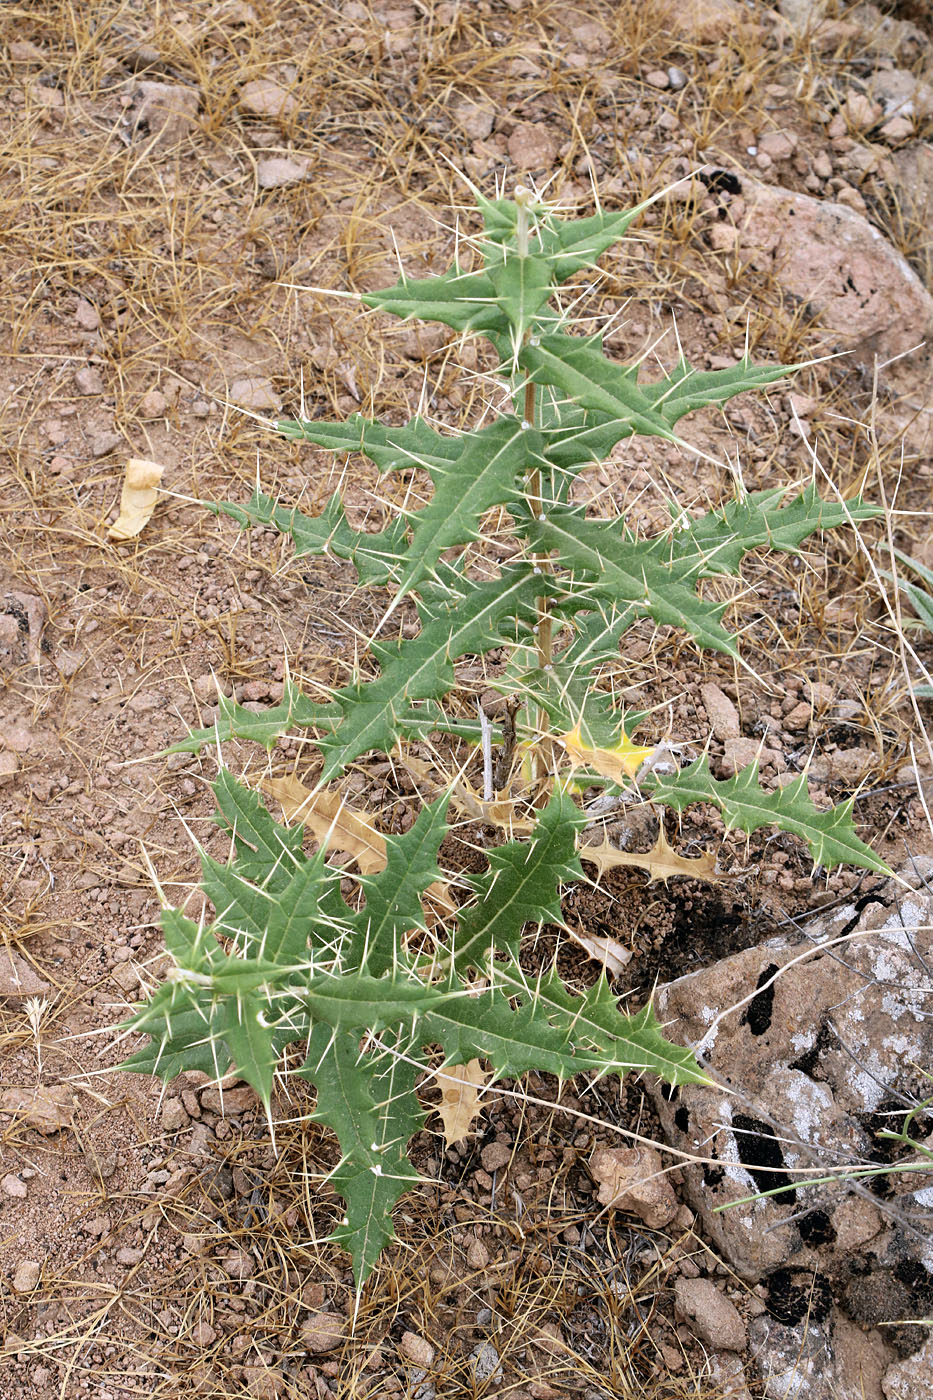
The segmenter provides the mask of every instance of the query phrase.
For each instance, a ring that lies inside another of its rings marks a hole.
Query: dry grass
[[[227,403],[231,381],[250,373],[269,379],[290,413],[299,409],[299,375],[312,413],[408,416],[423,394],[452,427],[482,412],[480,381],[456,382],[459,351],[295,286],[359,290],[394,277],[393,229],[407,267],[441,268],[452,255],[451,207],[471,226],[456,165],[487,190],[503,164],[502,142],[468,139],[452,113],[459,99],[547,123],[560,148],[556,193],[586,206],[591,174],[606,200],[631,203],[704,161],[732,165],[745,145],[749,94],[788,83],[807,123],[851,58],[742,29],[719,45],[707,78],[675,96],[675,136],[652,123],[657,95],[642,75],[672,62],[700,74],[710,55],[673,44],[647,4],[422,4],[412,43],[365,5],[283,2],[136,5],[113,0],[3,6],[5,97],[0,108],[0,280],[5,358],[0,374],[0,583],[41,599],[53,648],[37,658],[16,654],[0,679],[0,717],[39,736],[21,753],[23,802],[10,806],[0,844],[3,942],[33,962],[50,987],[38,1025],[14,1002],[0,1012],[0,1048],[14,1082],[34,1082],[37,1046],[54,1080],[75,1083],[77,1135],[48,1140],[10,1129],[3,1150],[32,1163],[67,1236],[34,1297],[0,1296],[7,1351],[21,1359],[0,1393],[61,1396],[417,1395],[394,1346],[404,1330],[418,1331],[436,1346],[428,1381],[439,1397],[526,1396],[530,1379],[561,1393],[671,1400],[720,1395],[698,1348],[673,1330],[668,1274],[679,1254],[705,1249],[686,1229],[669,1238],[596,1214],[574,1128],[564,1114],[494,1102],[489,1120],[520,1136],[531,1182],[521,1206],[492,1196],[426,1132],[418,1150],[428,1184],[400,1209],[400,1241],[365,1291],[354,1337],[311,1371],[296,1328],[307,1307],[350,1304],[345,1258],[319,1241],[333,1224],[337,1204],[320,1183],[333,1160],[333,1143],[307,1123],[280,1132],[277,1157],[258,1121],[228,1127],[222,1189],[206,1188],[201,1164],[174,1156],[143,1087],[94,1075],[118,1056],[96,1035],[122,1013],[100,951],[103,930],[141,937],[137,958],[155,974],[160,950],[143,844],[169,893],[186,895],[193,865],[179,814],[206,840],[210,809],[199,767],[149,758],[198,718],[194,680],[213,669],[229,687],[280,679],[283,653],[308,679],[330,680],[355,657],[352,633],[372,621],[340,572],[315,563],[307,586],[287,571],[281,542],[258,531],[241,538],[191,502],[244,496],[256,479],[313,512],[330,492],[324,456],[278,441]],[[764,605],[736,613],[766,696],[780,695],[785,676],[853,674],[865,707],[848,721],[877,756],[872,785],[889,785],[908,754],[914,716],[906,700],[900,646],[858,545],[839,541],[803,561],[748,569]],[[613,345],[628,355],[654,339],[672,308],[687,346],[721,355],[748,339],[757,353],[797,361],[824,348],[807,311],[705,244],[708,209],[672,200],[647,218],[631,263],[614,266],[591,310],[630,303]],[[839,361],[806,372],[799,387],[823,395],[822,464],[845,493],[870,470],[896,476],[898,442],[869,442],[860,427],[871,390]],[[663,515],[668,479],[686,505],[718,497],[729,480],[654,451],[637,452],[599,488],[646,526]],[[703,427],[718,449],[746,453],[761,486],[809,470],[787,446],[787,413],[777,402]],[[124,106],[141,78],[198,87],[197,126],[165,152],[128,137]],[[126,454],[163,460],[170,493],[140,541],[119,547],[106,539]],[[696,738],[692,649],[646,627],[635,681],[645,698],[674,694],[677,726]],[[246,82],[272,75],[296,101],[281,121],[250,118],[237,103]],[[101,1113],[128,1159],[110,1185],[86,1169]],[[930,257],[922,210],[893,208],[890,234],[918,265]],[[259,189],[257,162],[284,153],[309,160],[309,179],[280,189]],[[583,67],[571,61],[574,26],[598,18],[612,37]],[[373,518],[383,488],[359,466],[350,483],[351,515]],[[170,1201],[140,1189],[158,1159],[187,1170]],[[251,1278],[237,1283],[189,1235],[250,1258]],[[495,1341],[504,1379],[478,1379],[471,1353],[481,1335]],[[866,796],[877,828],[904,821],[903,803]],[[144,1252],[137,1265],[113,1267],[117,1227]],[[81,396],[73,378],[80,368],[98,372],[102,392]],[[45,62],[8,57],[12,39],[36,44]],[[105,1214],[108,1228],[80,1236],[76,1223]],[[488,1268],[468,1263],[476,1239],[490,1251]],[[291,766],[304,751],[283,743],[276,760]],[[99,330],[82,329],[83,307],[97,312]],[[144,399],[154,389],[166,399],[156,415]]]

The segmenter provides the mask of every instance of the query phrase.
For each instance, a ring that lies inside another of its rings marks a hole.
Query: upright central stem
[[[544,594],[536,597],[536,648],[538,665],[543,670],[549,669],[552,663],[552,620],[549,613],[549,600]],[[518,256],[525,259],[529,253],[529,209],[534,200],[533,192],[520,184],[515,190],[515,201],[518,207],[516,234]],[[544,512],[543,485],[540,468],[534,467],[529,472],[526,483],[526,502],[534,518],[543,518]],[[529,379],[524,385],[523,422],[532,428],[536,422],[536,385]],[[535,568],[542,574],[551,572],[552,568],[548,553],[531,555]],[[549,727],[549,715],[539,707],[535,722],[540,735],[545,734]],[[532,331],[530,326],[524,332],[524,343],[528,344]],[[536,762],[536,778],[541,779],[540,765]]]

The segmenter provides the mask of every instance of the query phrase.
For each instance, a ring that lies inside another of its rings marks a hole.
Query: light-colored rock
[[[306,1351],[310,1351],[314,1357],[320,1357],[326,1352],[335,1350],[346,1336],[347,1330],[346,1317],[341,1313],[327,1313],[315,1308],[314,1312],[310,1312],[301,1325],[301,1343]]]
[[[270,189],[282,187],[307,179],[311,168],[311,159],[276,156],[260,159],[257,164],[257,181],[260,189]]]
[[[15,40],[10,43],[8,51],[10,59],[16,63],[32,64],[36,63],[44,65],[47,61],[47,57],[39,47],[29,40]]]
[[[740,223],[739,252],[742,259],[762,271],[770,272],[784,289],[812,306],[840,346],[854,350],[861,363],[872,363],[876,353],[882,361],[914,348],[927,337],[933,323],[933,299],[905,260],[864,217],[843,206],[743,178],[744,218]]]
[[[19,771],[20,765],[19,760],[15,754],[7,751],[0,751],[0,786],[3,786],[10,782],[16,776]]]
[[[925,118],[933,112],[933,88],[913,73],[899,68],[881,68],[874,73],[870,82],[872,96],[881,107],[883,118],[888,119],[898,116],[904,118]]]
[[[252,1255],[244,1250],[233,1250],[220,1260],[221,1267],[233,1280],[242,1281],[251,1277],[255,1270],[255,1261]]]
[[[42,1267],[39,1262],[27,1259],[19,1260],[13,1275],[12,1282],[13,1290],[18,1293],[25,1293],[32,1292],[38,1285],[41,1277]]]
[[[200,90],[183,84],[143,81],[136,86],[124,117],[131,141],[147,143],[151,153],[162,153],[177,145],[194,131],[201,100]]]
[[[98,330],[100,325],[100,316],[97,308],[85,299],[80,297],[75,310],[75,320],[80,329],[90,332]]]
[[[508,150],[510,159],[519,171],[550,170],[557,156],[557,145],[544,123],[519,122],[508,139]]]
[[[201,1107],[206,1110],[224,1114],[226,1116],[233,1116],[259,1106],[260,1102],[258,1095],[252,1087],[246,1086],[224,1089],[206,1088],[201,1091],[200,1098]]]
[[[933,1336],[920,1349],[908,1358],[897,1361],[888,1368],[882,1379],[881,1385],[886,1400],[929,1400],[933,1375]]]
[[[4,946],[0,951],[0,997],[13,1001],[35,996],[40,997],[49,991],[49,985],[38,976],[30,964],[19,954]]]
[[[476,141],[484,140],[491,134],[495,117],[494,108],[486,102],[477,102],[466,99],[459,99],[452,104],[451,113],[455,122],[470,139]]]
[[[744,1351],[747,1339],[745,1326],[735,1306],[712,1281],[700,1277],[692,1278],[678,1278],[675,1282],[675,1307],[680,1316],[687,1321],[693,1331],[706,1343],[717,1350],[739,1352]]]
[[[735,705],[715,683],[707,683],[700,687],[700,694],[712,731],[717,738],[723,741],[741,736],[740,715]]]
[[[0,1182],[0,1190],[7,1196],[14,1199],[26,1199],[28,1192],[27,1184],[17,1176],[10,1174],[6,1174]]]
[[[144,1256],[144,1249],[132,1247],[122,1247],[116,1251],[115,1258],[117,1263],[126,1268],[133,1267],[140,1263]]]
[[[167,397],[157,389],[151,389],[143,395],[139,405],[141,414],[146,418],[158,418],[164,416],[168,406]]]
[[[286,118],[294,114],[298,108],[298,101],[289,91],[271,79],[260,78],[247,83],[241,90],[239,96],[239,104],[242,110],[251,115],[264,118]]]
[[[180,1098],[170,1097],[164,1103],[161,1115],[161,1125],[165,1131],[174,1133],[181,1131],[189,1125],[189,1117]]]
[[[720,767],[723,776],[730,777],[757,761],[761,768],[770,767],[782,772],[786,765],[783,756],[779,750],[763,747],[759,740],[752,738],[733,738],[726,741]]]
[[[79,394],[85,397],[103,394],[105,388],[104,381],[99,369],[92,366],[85,366],[76,371],[74,377],[75,388]]]
[[[71,1090],[65,1085],[31,1088],[11,1088],[0,1091],[0,1113],[11,1114],[25,1125],[48,1136],[70,1126],[72,1121],[73,1105]]]
[[[657,990],[654,1005],[670,1040],[695,1047],[723,1087],[683,1086],[671,1097],[650,1088],[665,1138],[678,1151],[707,1158],[706,1165],[682,1164],[682,1192],[698,1216],[700,1230],[738,1275],[768,1285],[771,1318],[756,1319],[749,1338],[769,1397],[812,1396],[814,1400],[878,1393],[856,1388],[858,1375],[869,1376],[872,1357],[857,1350],[865,1330],[923,1315],[925,1294],[909,1280],[926,1278],[931,1258],[923,1228],[908,1231],[842,1179],[827,1185],[806,1185],[815,1173],[870,1161],[877,1145],[875,1115],[922,1097],[924,1082],[916,1067],[933,1063],[933,1024],[929,972],[933,959],[933,900],[922,883],[933,874],[933,860],[918,857],[859,911],[849,905]],[[838,1339],[848,1315],[854,1330],[844,1349]],[[799,1391],[785,1389],[799,1357]],[[892,1177],[893,1189],[910,1190],[917,1184]],[[781,1195],[750,1197],[784,1185]]]
[[[229,397],[232,402],[240,407],[259,412],[265,411],[280,412],[282,407],[282,401],[276,393],[270,380],[266,378],[250,376],[243,376],[233,380],[229,387]]]
[[[767,132],[759,136],[757,143],[759,154],[767,154],[772,161],[782,161],[791,159],[797,147],[798,142],[796,132],[780,130]]]
[[[398,1344],[399,1354],[408,1362],[421,1370],[426,1371],[432,1366],[435,1355],[435,1347],[425,1338],[416,1332],[408,1330],[404,1332]]]
[[[753,28],[748,11],[735,0],[677,0],[658,17],[663,32],[697,44],[715,43],[740,30]]]
[[[659,1153],[648,1147],[634,1148],[609,1148],[596,1150],[590,1161],[590,1170],[599,1187],[598,1198],[601,1204],[636,1214],[651,1229],[662,1229],[674,1219],[680,1206]]]

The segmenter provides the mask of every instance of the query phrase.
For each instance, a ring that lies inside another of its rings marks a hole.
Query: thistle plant
[[[545,923],[561,926],[561,890],[584,877],[584,866],[640,861],[655,875],[715,873],[713,857],[677,857],[661,832],[654,853],[638,857],[582,842],[588,820],[579,795],[595,787],[679,810],[694,802],[713,804],[728,827],[750,833],[770,823],[802,839],[817,865],[886,868],[854,832],[851,803],[818,812],[802,775],[774,792],[762,788],[755,763],[729,780],[714,779],[705,755],[680,771],[656,769],[606,679],[633,624],[646,617],[684,630],[698,647],[738,658],[735,637],[724,624],[725,605],[702,597],[702,580],[738,573],[745,554],[762,546],[792,554],[812,533],[874,516],[870,504],[824,502],[814,488],[745,492],[698,518],[673,505],[669,528],[642,538],[620,518],[594,519],[571,499],[574,479],[635,433],[682,446],[675,425],[691,411],[773,383],[790,370],[743,359],[727,370],[701,371],[683,359],[653,382],[605,355],[601,336],[574,334],[559,288],[595,265],[644,207],[563,221],[520,186],[513,200],[477,198],[484,224],[476,265],[364,295],[364,304],[401,317],[435,321],[490,342],[507,396],[505,410],[469,431],[441,431],[420,416],[399,427],[355,415],[341,424],[301,418],[276,425],[285,437],[369,457],[383,473],[426,471],[434,492],[420,509],[399,508],[379,534],[352,530],[338,494],[313,518],[256,491],[249,503],[211,506],[244,526],[272,527],[291,537],[296,558],[325,553],[352,564],[363,587],[386,590],[384,616],[368,648],[372,666],[341,687],[311,697],[287,677],[281,703],[259,714],[221,697],[217,723],[175,746],[191,752],[236,736],[271,748],[278,737],[301,728],[321,755],[314,788],[302,789],[302,824],[280,824],[260,797],[222,768],[216,782],[217,820],[232,842],[226,863],[202,853],[202,888],[216,914],[209,924],[165,908],[162,925],[175,968],[126,1026],[149,1037],[127,1066],[170,1079],[184,1069],[202,1069],[219,1080],[232,1069],[255,1087],[270,1115],[275,1082],[296,1074],[316,1087],[316,1117],[337,1132],[342,1156],[330,1179],[347,1212],[332,1238],[349,1249],[360,1285],[392,1236],[391,1208],[417,1180],[407,1145],[426,1117],[417,1092],[431,1072],[461,1085],[543,1071],[559,1077],[651,1072],[674,1084],[706,1079],[689,1050],[667,1043],[650,1004],[633,1016],[620,1013],[606,976],[582,992],[569,990],[553,966],[532,976],[522,958],[522,934]],[[383,835],[373,814],[352,810],[341,797],[340,778],[367,755],[383,753],[427,782],[426,746],[451,757],[451,777],[437,782],[404,835]],[[458,814],[503,828],[478,875],[442,867],[440,845]],[[455,664],[492,655],[485,682],[501,699],[480,713],[461,702]],[[355,855],[359,874],[352,889],[334,852]],[[476,790],[462,756],[475,751]],[[498,566],[486,545],[499,532]]]

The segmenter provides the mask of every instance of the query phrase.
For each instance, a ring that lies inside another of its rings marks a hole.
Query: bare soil
[[[340,1209],[323,1180],[337,1153],[325,1129],[296,1122],[273,1141],[252,1096],[196,1083],[163,1086],[115,1070],[126,1051],[113,1030],[164,969],[158,896],[197,909],[195,842],[222,856],[208,788],[217,757],[164,756],[163,749],[215,716],[216,684],[259,707],[278,699],[286,666],[310,683],[340,681],[378,612],[339,565],[291,559],[279,537],[214,517],[197,502],[247,498],[255,480],[313,514],[335,486],[328,454],[273,437],[260,419],[276,411],[342,417],[359,410],[402,421],[427,394],[432,413],[454,426],[475,418],[482,395],[451,336],[397,325],[312,289],[358,291],[396,280],[397,268],[442,270],[452,257],[452,208],[471,227],[463,172],[486,192],[512,175],[509,140],[528,122],[551,141],[552,194],[586,212],[593,178],[605,203],[623,208],[699,165],[742,171],[762,130],[795,132],[795,156],[755,176],[830,197],[846,185],[824,130],[828,96],[861,52],[854,38],[828,51],[803,48],[767,7],[752,7],[742,31],[699,45],[670,36],[653,4],[451,3],[137,3],[36,0],[0,15],[3,360],[0,364],[0,866],[3,942],[37,984],[32,1002],[7,978],[0,989],[0,1319],[4,1334],[0,1397],[271,1396],[493,1396],[721,1395],[696,1336],[674,1315],[670,1289],[679,1269],[708,1273],[748,1316],[764,1305],[711,1255],[685,1209],[664,1233],[599,1207],[588,1163],[593,1150],[654,1126],[640,1086],[603,1083],[581,1098],[540,1080],[491,1098],[476,1138],[447,1149],[434,1116],[414,1146],[426,1183],[399,1207],[399,1240],[367,1287],[356,1317],[347,1257],[322,1242]],[[811,789],[817,802],[856,796],[859,830],[894,867],[931,844],[911,765],[913,720],[895,634],[856,539],[841,532],[801,556],[750,562],[734,613],[751,676],[647,624],[630,638],[627,703],[653,711],[642,733],[704,748],[711,727],[698,688],[711,679],[738,703],[743,731],[776,751],[771,781],[817,757],[834,760]],[[633,952],[616,989],[637,1004],[653,986],[761,940],[786,920],[871,886],[873,877],[845,870],[816,878],[800,843],[775,835],[723,843],[719,862],[736,877],[716,887],[618,872],[567,897],[566,919]],[[835,348],[815,320],[760,274],[743,276],[710,236],[723,201],[715,186],[697,200],[665,202],[644,219],[630,251],[612,256],[593,311],[627,307],[609,343],[620,358],[639,354],[675,321],[690,359],[706,366],[735,358],[748,334],[756,355],[799,361]],[[867,437],[872,381],[848,358],[803,370],[793,389],[820,399],[812,430],[827,471],[844,494],[861,482],[905,511],[929,509],[930,463],[916,460],[902,476],[898,437]],[[749,488],[809,479],[811,462],[783,391],[689,419],[689,439],[719,461],[739,455]],[[593,488],[646,529],[664,522],[669,495],[692,507],[729,493],[729,472],[653,443],[638,443],[592,474]],[[162,462],[164,494],[139,539],[119,545],[108,538],[129,456]],[[143,81],[196,87],[199,114],[170,141],[131,117]],[[356,790],[392,831],[411,821],[412,793],[391,767],[362,764]],[[925,236],[869,174],[858,188],[875,224],[921,268]],[[389,487],[354,460],[347,493],[354,521],[379,524]],[[685,855],[721,846],[722,829],[701,809],[668,830]],[[242,90],[258,78],[277,82],[289,99],[277,114],[248,111]],[[306,162],[304,178],[262,189],[260,163],[280,157]],[[308,1345],[322,1308],[339,1314],[346,1334],[327,1352]],[[592,980],[599,970],[569,941],[557,953],[567,978]],[[230,401],[244,376],[261,382],[267,400],[251,415]],[[276,772],[303,771],[305,745],[282,740],[271,759]],[[237,772],[263,772],[266,755],[232,744],[225,756]],[[822,696],[803,730],[783,726],[815,680]],[[927,525],[897,516],[897,542],[913,551]],[[547,929],[528,957],[550,957],[559,935]],[[39,1266],[34,1288],[17,1286],[23,1261]],[[673,65],[685,86],[654,85]],[[669,364],[677,351],[669,334],[657,352]]]

